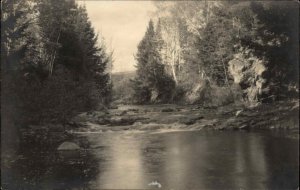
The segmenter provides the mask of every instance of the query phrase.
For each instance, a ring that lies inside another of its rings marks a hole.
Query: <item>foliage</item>
[[[158,50],[159,45],[157,35],[154,29],[153,23],[154,22],[150,21],[145,35],[138,47],[138,51],[136,55],[137,65],[136,64],[137,70],[136,76],[132,83],[134,91],[133,98],[139,103],[164,102],[170,100],[174,86],[174,82],[165,72],[164,66],[162,63],[161,57]]]
[[[112,75],[112,79],[111,79],[113,84],[112,91],[113,97],[113,101],[117,101],[119,103],[127,103],[125,104],[132,103],[133,88],[132,90],[131,85],[131,81],[135,76],[135,72],[133,71],[131,72],[125,72],[113,73]]]
[[[249,7],[256,20],[254,23],[249,23],[249,19],[244,18],[241,20],[250,32],[245,32],[241,38],[241,46],[252,49],[255,56],[265,59],[265,66],[267,67],[267,71],[264,75],[264,77],[267,81],[267,85],[270,92],[261,98],[266,98],[271,95],[279,98],[285,95],[289,90],[285,86],[292,85],[300,86],[298,85],[299,70],[298,53],[292,50],[297,50],[299,33],[294,28],[299,24],[297,19],[299,12],[299,8],[297,2],[275,2],[277,3],[266,2],[260,3],[252,2]]]
[[[112,61],[112,57],[107,52],[103,41],[99,42],[98,37],[95,33],[88,18],[85,7],[79,7],[74,0],[62,0],[25,1],[18,0],[14,1],[6,1],[2,2],[1,39],[2,63],[4,87],[3,99],[6,104],[13,105],[15,112],[14,120],[22,124],[53,122],[65,122],[71,117],[80,112],[98,108],[98,103],[105,104],[110,103],[111,84],[110,79],[106,71],[106,67],[107,63]]]
[[[244,60],[246,63],[241,75],[252,73],[243,79],[246,80],[239,83],[244,93],[245,100],[258,101],[273,100],[268,97],[284,98],[291,95],[290,89],[299,89],[298,79],[299,75],[297,51],[290,51],[297,49],[299,32],[295,29],[298,25],[298,19],[299,8],[297,2],[247,2],[225,1],[179,1],[177,2],[154,2],[157,8],[156,17],[162,34],[162,45],[163,49],[168,47],[170,52],[176,52],[176,62],[165,55],[167,50],[160,52],[164,64],[167,71],[172,68],[173,72],[173,78],[177,80],[176,86],[185,90],[187,95],[193,91],[203,80],[207,81],[213,86],[218,86],[230,89],[231,84],[236,82],[235,78],[241,76],[236,76],[229,72],[229,63],[236,64],[237,68],[240,61]],[[262,73],[253,67],[258,66],[250,60],[260,60],[261,67],[266,68]],[[242,55],[243,59],[239,61],[237,59]],[[176,43],[176,48],[169,48]],[[168,65],[175,66],[174,68]]]

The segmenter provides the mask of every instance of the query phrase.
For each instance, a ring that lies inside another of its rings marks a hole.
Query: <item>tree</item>
[[[212,81],[221,86],[225,85],[225,84],[229,86],[229,81],[227,71],[228,66],[227,64],[229,60],[231,60],[234,53],[234,46],[236,42],[234,36],[235,32],[232,26],[231,21],[231,16],[229,12],[225,11],[230,9],[225,4],[221,7],[210,10],[215,13],[208,19],[208,22],[205,28],[198,32],[202,35],[196,39],[195,48],[198,53],[195,60],[199,60],[198,64],[200,64],[200,66],[205,72]]]
[[[23,82],[33,79],[33,80],[41,76],[43,72],[40,72],[44,66],[42,61],[45,53],[43,41],[41,41],[42,35],[37,19],[38,14],[34,11],[36,4],[32,1],[25,1],[19,0],[11,1],[5,0],[1,2],[1,81],[1,100],[2,104],[1,108],[2,118],[2,130],[5,144],[12,144],[8,141],[13,141],[12,143],[18,143],[19,131],[18,129],[21,124],[21,119],[22,114],[25,110],[21,107],[22,102],[20,98],[23,94],[18,91],[25,88]]]
[[[9,104],[12,103],[15,111],[11,111],[18,122],[24,124],[33,123],[37,124],[47,122],[65,122],[76,113],[96,108],[100,101],[103,104],[109,103],[110,99],[111,83],[106,72],[106,66],[107,62],[111,61],[111,57],[106,52],[105,46],[103,41],[99,41],[92,27],[87,15],[84,7],[78,7],[74,0],[64,0],[22,1],[17,0],[15,1],[6,1],[2,2],[1,39],[3,43],[1,42],[3,78],[3,101]],[[75,100],[79,104],[74,104]]]
[[[255,55],[263,56],[268,60],[267,63],[268,72],[266,73],[271,94],[282,94],[283,89],[287,92],[286,86],[290,84],[296,85],[299,81],[299,58],[298,53],[300,52],[295,51],[299,45],[297,41],[299,34],[295,28],[298,26],[299,4],[295,2],[282,2],[270,3],[264,2],[266,3],[251,3],[251,8],[256,15],[258,20],[262,25],[256,29],[256,35],[251,45],[255,51]],[[263,55],[259,52],[263,52]]]
[[[199,51],[195,47],[195,41],[201,39],[205,29],[211,19],[215,14],[214,10],[223,4],[219,2],[195,1],[197,2],[181,2],[179,1],[170,3],[154,2],[158,10],[156,14],[162,22],[163,27],[160,27],[163,29],[164,49],[162,56],[164,64],[169,66],[171,74],[176,83],[180,86],[184,86],[184,88],[189,88],[190,84],[203,79],[205,71],[203,66],[199,62],[199,57],[195,58]],[[191,75],[192,79],[189,78]],[[186,73],[190,74],[186,75]]]
[[[250,3],[242,3],[236,4],[234,9],[232,9],[234,15],[236,15],[235,20],[235,24],[238,28],[238,38],[239,42],[238,47],[242,51],[246,50],[252,53],[247,57],[252,57],[263,61],[263,65],[266,69],[261,76],[264,82],[263,85],[260,85],[263,90],[258,96],[257,100],[262,101],[268,101],[273,100],[268,97],[275,97],[279,98],[285,96],[291,86],[298,86],[298,78],[299,74],[298,65],[298,59],[297,52],[292,50],[296,50],[298,45],[297,40],[299,35],[295,29],[298,24],[298,20],[297,20],[299,9],[297,2],[252,2]],[[249,88],[249,85],[243,85],[242,89]]]
[[[158,36],[154,29],[153,22],[151,19],[144,37],[138,46],[138,51],[136,55],[137,65],[137,75],[133,81],[134,95],[134,99],[139,103],[162,102],[166,101],[171,98],[172,94],[172,90],[174,87],[174,82],[165,72],[161,57],[159,53],[160,45]]]

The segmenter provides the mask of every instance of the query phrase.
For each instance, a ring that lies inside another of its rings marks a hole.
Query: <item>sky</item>
[[[114,50],[114,55],[113,72],[118,72],[131,71],[135,70],[135,66],[134,54],[136,53],[138,44],[143,37],[147,28],[148,23],[150,19],[151,12],[155,10],[154,5],[149,1],[101,1],[93,0],[95,1],[88,0],[90,1],[76,1],[80,4],[85,4],[90,20],[96,32],[97,32],[104,37],[107,48]]]

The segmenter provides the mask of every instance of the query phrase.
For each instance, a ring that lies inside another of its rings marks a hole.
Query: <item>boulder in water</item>
[[[64,142],[56,149],[59,150],[77,150],[81,148],[76,144],[72,142]]]

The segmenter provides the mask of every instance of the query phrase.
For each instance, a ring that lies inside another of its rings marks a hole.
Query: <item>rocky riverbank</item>
[[[71,132],[102,132],[111,131],[134,130],[148,131],[151,130],[233,130],[299,130],[299,121],[298,117],[299,113],[299,102],[295,101],[291,101],[289,102],[278,102],[270,104],[265,104],[252,107],[248,107],[241,105],[231,105],[220,107],[205,107],[194,105],[185,106],[177,105],[150,105],[138,106],[120,105],[114,109],[107,110],[106,112],[95,112],[83,113],[74,118],[70,123],[71,125],[79,127],[76,129],[72,129]]]
[[[33,149],[47,151],[56,151],[59,146],[65,142],[72,142],[83,148],[88,148],[89,144],[86,140],[82,139],[75,134],[80,133],[93,132],[98,133],[118,131],[143,131],[158,132],[198,130],[244,130],[248,131],[253,130],[275,130],[293,131],[294,136],[299,137],[299,101],[291,101],[289,102],[278,102],[270,104],[264,104],[253,107],[248,107],[241,105],[229,105],[221,107],[206,107],[194,105],[174,105],[170,104],[158,105],[145,105],[141,106],[131,105],[119,105],[105,111],[95,111],[82,113],[75,117],[68,123],[64,125],[52,124],[36,126],[32,125],[24,127],[21,131],[20,145],[22,150]]]

